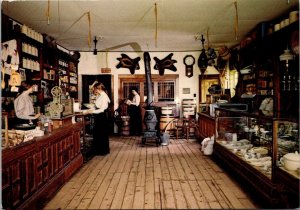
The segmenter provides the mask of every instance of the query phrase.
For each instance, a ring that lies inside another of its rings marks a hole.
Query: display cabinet
[[[68,50],[60,46],[58,46],[58,74],[58,83],[59,85],[62,89],[64,93],[68,92],[71,97],[75,99],[79,98],[78,97],[78,71],[77,73],[78,60],[74,59],[70,54]]]
[[[77,112],[76,114],[75,112],[75,118],[76,122],[80,122],[82,125],[80,140],[81,146],[80,144],[82,154],[85,162],[86,162],[93,157],[93,135],[94,119],[93,115],[85,115],[81,112]]]
[[[7,57],[7,70],[2,70],[2,76],[3,80],[2,84],[2,94],[3,100],[13,101],[17,95],[17,92],[12,92],[9,83],[12,74],[9,68],[9,64],[17,65],[18,68],[14,71],[20,74],[20,81],[31,80],[38,85],[38,89],[32,95],[35,109],[35,113],[45,112],[45,105],[52,101],[51,89],[55,86],[59,86],[73,98],[78,100],[78,73],[77,69],[79,56],[78,54],[71,54],[70,51],[57,44],[54,39],[45,34],[42,34],[27,26],[3,14],[2,15],[2,23],[8,28],[2,31],[2,43],[9,43],[9,49],[16,49],[14,54]],[[11,113],[14,109],[11,105],[5,107],[5,111]]]
[[[77,67],[79,62],[74,60],[69,62],[69,92],[72,98],[78,98],[78,71]]]
[[[277,120],[276,123],[277,145],[275,145],[277,150],[277,156],[275,170],[275,180],[281,192],[280,194],[281,198],[286,205],[284,206],[287,208],[294,208],[299,207],[300,177],[300,168],[299,135],[299,126],[298,122],[293,121],[289,120]]]
[[[236,177],[246,183],[249,190],[254,193],[256,198],[260,199],[267,207],[284,207],[288,205],[295,205],[295,202],[291,203],[287,200],[283,200],[287,192],[296,192],[299,187],[299,169],[292,171],[286,171],[281,164],[283,156],[290,152],[299,151],[298,124],[290,122],[287,120],[256,115],[238,111],[216,108],[215,114],[216,140],[214,146],[214,157],[226,167],[230,169]],[[285,172],[285,178],[291,182],[284,182],[284,187],[279,178]],[[295,186],[290,186],[293,182]],[[284,133],[281,132],[284,128]]]
[[[40,80],[41,86],[41,97],[45,103],[49,103],[52,99],[52,96],[50,92],[52,88],[58,84],[58,80],[57,59],[57,49],[54,48],[47,45],[46,40],[44,46],[43,44],[42,53],[42,69],[41,82]]]
[[[66,57],[68,56],[65,53],[61,52],[59,53],[58,66],[59,82],[59,86],[62,88],[64,93],[66,93],[68,91],[69,87],[69,64]]]
[[[255,36],[257,39],[250,35],[248,37],[251,41],[249,44],[238,47],[239,60],[238,63],[240,76],[236,92],[240,99],[240,102],[247,103],[251,112],[256,113],[260,112],[260,114],[268,116],[293,118],[295,116],[299,116],[299,54],[297,46],[299,33],[299,21],[295,21],[282,29],[269,34],[266,36],[259,39]],[[288,50],[290,53],[292,59],[287,61],[281,56]],[[263,106],[269,101],[272,101],[270,107]],[[250,33],[257,34],[257,29]]]

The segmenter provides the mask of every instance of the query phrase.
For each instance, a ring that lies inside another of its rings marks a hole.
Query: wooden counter
[[[199,137],[201,141],[205,138],[210,137],[214,135],[215,135],[215,118],[206,113],[198,113],[198,121]]]
[[[46,134],[42,137],[37,137],[30,141],[22,143],[14,147],[2,150],[2,207],[5,209],[40,209],[43,205],[45,201],[52,197],[55,192],[83,165],[83,158],[80,149],[80,132],[82,128],[81,123],[77,123],[54,130],[51,134]]]
[[[300,193],[300,186],[299,175],[296,171],[290,172],[292,171],[288,171],[282,167],[277,167],[275,173],[275,179],[277,184],[279,185],[280,195],[281,198],[285,208],[289,208],[289,209],[293,208],[297,208],[299,207]]]

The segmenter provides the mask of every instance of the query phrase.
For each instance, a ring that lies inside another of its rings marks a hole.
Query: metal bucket
[[[168,133],[164,132],[164,133],[160,135],[161,145],[163,146],[167,146],[169,143],[170,139],[170,135]]]
[[[161,145],[163,146],[167,146],[169,144],[170,140],[170,135],[171,134],[167,133],[168,128],[169,130],[170,125],[174,125],[175,118],[174,120],[174,118],[168,122],[165,127],[163,131],[160,136]]]

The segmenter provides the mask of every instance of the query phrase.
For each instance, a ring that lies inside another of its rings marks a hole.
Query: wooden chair
[[[181,118],[177,119],[174,121],[176,134],[176,139],[177,141],[179,137],[179,133],[180,131],[182,135],[186,135],[186,129],[187,123],[184,118]]]
[[[192,130],[193,128],[195,133],[198,132],[198,124],[196,120],[197,119],[191,118],[179,118],[174,121],[175,125],[176,136],[176,140],[178,140],[179,136],[179,132],[181,132],[185,139],[186,137],[187,141],[189,140],[191,132],[191,128]]]
[[[197,136],[198,131],[199,133],[198,123],[196,119],[192,118],[193,119],[189,119],[187,122],[186,127],[187,125],[186,130],[186,137],[188,142],[190,136],[192,128],[194,131],[194,135]]]

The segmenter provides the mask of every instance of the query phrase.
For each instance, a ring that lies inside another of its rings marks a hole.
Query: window
[[[175,82],[173,81],[161,81],[163,82],[158,82],[158,101],[174,101],[175,99]]]
[[[123,98],[129,98],[130,94],[130,90],[133,88],[135,88],[139,91],[136,92],[140,93],[140,84],[137,82],[124,82],[123,85]]]
[[[178,75],[164,75],[164,77],[162,77],[158,75],[152,75],[152,90],[154,98],[154,102],[174,102],[176,97],[178,97]],[[141,97],[141,102],[144,102],[147,96],[147,87],[144,75],[137,75],[133,76],[129,75],[119,75],[119,84],[120,90],[119,95],[119,99],[123,99],[128,98],[130,91],[131,87],[136,87]]]

